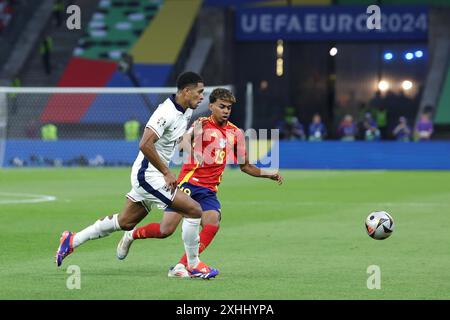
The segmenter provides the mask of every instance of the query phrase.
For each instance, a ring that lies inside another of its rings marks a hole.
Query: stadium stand
[[[83,34],[83,30],[69,30],[64,26],[58,28],[54,26],[52,18],[53,0],[44,0],[40,1],[17,1],[17,11],[21,12],[11,21],[10,27],[6,33],[6,37],[11,34],[14,42],[8,41],[5,47],[6,38],[0,37],[0,56],[4,51],[8,52],[8,56],[4,56],[6,63],[0,66],[4,68],[0,72],[1,81],[7,85],[14,79],[19,78],[22,87],[55,86],[68,63],[79,38]],[[18,95],[16,100],[17,112],[9,114],[8,136],[24,137],[27,130],[27,124],[33,121],[38,121],[48,99],[45,95],[36,96],[31,104],[30,98],[23,95]],[[39,48],[42,40],[48,34],[53,40],[53,49],[50,57],[52,68],[51,75],[45,75]],[[86,25],[98,3],[98,0],[77,0],[76,4],[84,8],[81,17],[81,26]]]
[[[78,42],[85,32],[84,30],[67,30],[65,19],[69,16],[64,12],[64,22],[62,26],[55,27],[52,14],[53,6],[53,1],[43,1],[39,8],[42,12],[39,21],[42,24],[33,26],[36,30],[33,34],[37,36],[37,39],[33,45],[33,49],[29,54],[27,61],[21,69],[21,78],[24,86],[55,86],[69,63],[72,56],[72,53]],[[50,75],[43,76],[43,64],[39,49],[41,42],[45,36],[50,36],[53,41],[53,48],[50,59],[52,71]],[[90,20],[92,15],[98,4],[98,0],[77,0],[76,4],[83,8],[81,16],[81,27],[86,26]]]
[[[78,45],[74,50],[74,56],[77,56],[92,59],[98,59],[119,60],[122,52],[128,51],[151,21],[158,12],[161,5],[162,1],[158,0],[152,1],[115,1],[104,0],[99,3],[98,9],[94,14],[90,22],[86,31],[86,35],[79,39]]]
[[[450,8],[441,7],[437,9],[430,10],[430,29],[429,40],[430,56],[428,69],[422,97],[420,102],[420,106],[416,115],[415,120],[416,126],[419,121],[422,113],[427,112],[431,113],[433,121],[437,125],[433,134],[433,138],[440,139],[449,139],[448,130],[450,126],[449,116],[446,116],[448,108],[448,101],[445,96],[448,95],[448,61],[450,57],[450,39],[448,31],[450,27],[448,16]]]
[[[73,87],[84,86],[101,87],[105,85],[115,70],[116,68],[116,63],[108,61],[93,61],[88,59],[73,57],[70,62],[58,85],[61,87]],[[55,121],[59,123],[70,123],[79,122],[95,98],[96,94],[70,95],[63,95],[53,94],[50,98],[41,116],[41,122]]]
[[[19,36],[27,22],[34,13],[37,6],[37,2],[26,4],[20,1],[10,0],[0,0],[0,61],[5,63],[11,53],[13,48],[20,36]],[[4,65],[0,65],[0,69],[4,67]]]
[[[155,1],[151,2],[142,0],[129,2],[104,0],[99,2],[99,8],[92,18],[86,36],[80,40],[72,58],[60,80],[57,86],[129,87],[135,85],[127,75],[118,70],[118,65],[123,53],[130,52],[134,59],[133,69],[140,86],[165,86],[193,24],[201,4],[201,0],[167,1]],[[67,99],[64,104],[57,95],[53,95],[41,115],[41,121],[50,121],[60,123],[114,123],[119,124],[128,120],[131,113],[143,122],[148,116],[148,107],[143,99],[128,99],[126,105],[109,103],[111,98],[87,94],[81,101],[79,97],[72,107],[67,108]],[[177,21],[177,28],[173,28],[173,21]]]
[[[13,9],[13,5],[14,1],[9,1],[3,0],[1,1],[0,2],[0,33],[8,26],[12,18],[13,13],[14,11]]]

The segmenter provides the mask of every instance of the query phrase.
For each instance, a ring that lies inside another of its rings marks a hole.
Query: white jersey
[[[159,138],[155,144],[156,151],[163,162],[168,166],[173,155],[176,146],[179,142],[186,131],[189,122],[192,116],[193,110],[189,108],[185,110],[175,102],[175,95],[173,95],[160,104],[151,116],[146,126],[155,132]],[[145,158],[143,153],[140,151],[133,165],[131,175],[132,186],[138,183],[142,184],[143,180],[150,184],[152,188],[157,189],[162,188],[165,184],[162,173],[157,169]]]

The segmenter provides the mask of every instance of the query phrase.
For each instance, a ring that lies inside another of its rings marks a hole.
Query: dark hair
[[[201,76],[196,73],[192,72],[185,72],[178,76],[176,83],[178,90],[182,90],[187,87],[190,86],[196,86],[198,82],[199,83],[204,83],[204,82]]]
[[[214,103],[215,102],[219,99],[232,103],[234,103],[236,102],[236,98],[235,97],[231,91],[223,88],[217,88],[213,90],[210,95],[209,98],[210,103]]]

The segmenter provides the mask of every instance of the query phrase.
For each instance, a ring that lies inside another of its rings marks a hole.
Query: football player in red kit
[[[219,87],[211,93],[209,107],[212,116],[200,118],[194,122],[191,128],[185,135],[181,147],[189,153],[189,160],[183,165],[177,181],[179,189],[195,200],[201,205],[203,212],[201,220],[202,230],[199,235],[200,241],[199,254],[211,243],[219,228],[221,213],[221,206],[216,195],[226,164],[239,164],[242,171],[252,176],[267,178],[274,180],[281,184],[284,178],[278,173],[269,173],[249,163],[245,148],[245,137],[241,130],[228,121],[231,113],[232,105],[236,100],[231,91]],[[117,257],[122,260],[127,256],[130,246],[135,239],[156,238],[165,238],[171,235],[176,229],[181,220],[181,216],[174,213],[174,209],[166,208],[161,223],[151,223],[133,230],[125,232],[117,247]],[[184,278],[191,276],[186,268],[187,262],[185,254],[176,266],[169,270],[168,276]]]

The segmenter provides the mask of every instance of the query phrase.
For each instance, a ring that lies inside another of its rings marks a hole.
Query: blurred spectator
[[[430,114],[425,112],[421,114],[420,119],[417,124],[415,128],[415,140],[422,141],[426,141],[431,139],[431,136],[433,132],[433,125],[431,120],[430,119]]]
[[[369,103],[369,106],[372,108],[377,108],[383,104],[383,98],[380,90],[377,90],[374,94],[374,95],[371,99]]]
[[[104,166],[106,161],[105,160],[102,155],[96,155],[96,157],[88,160],[89,166],[96,166],[94,167]]]
[[[320,141],[324,140],[327,134],[327,131],[325,126],[322,122],[321,117],[318,113],[313,116],[312,122],[309,127],[309,141]]]
[[[47,123],[41,127],[41,136],[42,140],[49,141],[54,141],[58,140],[58,135],[57,130],[58,132],[56,125],[49,123]]]
[[[51,52],[53,48],[53,41],[51,36],[47,35],[42,42],[40,46],[40,53],[42,57],[45,70],[46,74],[51,74],[51,62],[50,60]]]
[[[139,140],[140,136],[140,123],[135,119],[137,118],[133,117],[124,123],[124,131],[125,139],[128,141],[132,141]]]
[[[305,140],[305,134],[303,126],[295,115],[295,109],[291,107],[287,107],[285,111],[285,115],[284,119],[283,119],[278,122],[277,127],[280,131],[280,135],[281,139],[292,140]]]
[[[364,103],[360,103],[357,118],[355,123],[357,127],[357,132],[363,136],[357,138],[365,139],[364,138],[365,126],[365,122],[366,116],[369,112],[372,116],[374,115],[373,110],[373,108],[368,104]]]
[[[387,137],[387,111],[384,105],[380,105],[376,110],[375,108],[375,120],[380,133],[380,138],[382,139],[386,139]]]
[[[406,142],[410,141],[412,132],[410,127],[409,127],[407,123],[407,119],[402,116],[399,118],[399,122],[393,131],[393,135],[397,141],[402,141]]]
[[[357,133],[357,129],[355,123],[354,125],[353,116],[347,114],[343,119],[340,124],[337,131],[338,135],[339,138],[343,141],[354,141],[356,137]]]
[[[58,27],[61,27],[63,20],[63,16],[65,7],[64,0],[56,0],[53,6],[53,16],[56,22],[56,26]]]
[[[365,116],[367,113],[371,113],[373,116],[372,110],[373,112],[373,108],[369,106],[369,105],[365,103],[362,103],[359,105],[358,122],[360,122],[362,126],[363,121],[364,123]]]
[[[380,138],[380,132],[377,126],[377,124],[370,113],[366,113],[365,118],[363,124],[364,136],[364,140],[369,141],[379,140]]]

